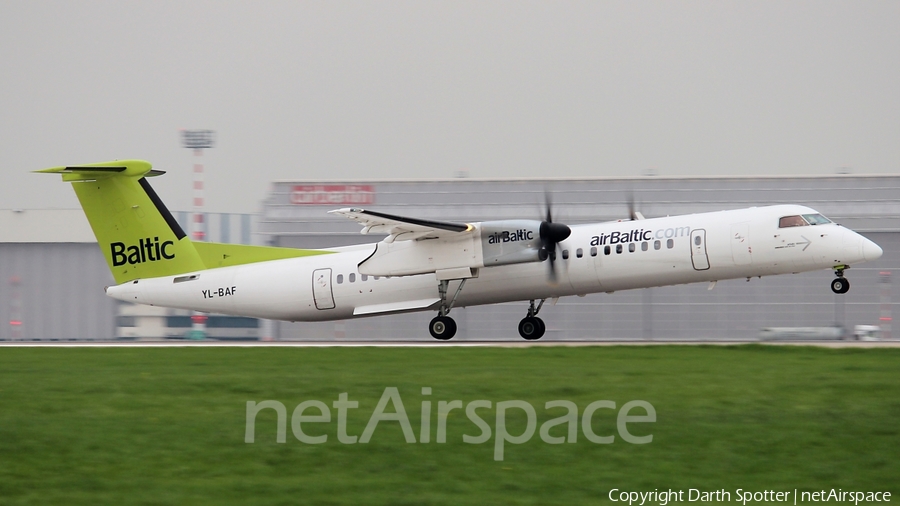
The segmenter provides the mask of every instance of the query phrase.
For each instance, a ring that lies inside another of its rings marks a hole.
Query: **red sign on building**
[[[304,205],[340,205],[344,204],[363,205],[369,205],[374,203],[375,191],[373,185],[297,185],[292,188],[290,198],[291,204]]]

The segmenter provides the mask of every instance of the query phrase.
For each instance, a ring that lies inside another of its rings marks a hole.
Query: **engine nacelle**
[[[478,268],[541,261],[540,251],[542,246],[540,234],[541,221],[532,220],[505,220],[471,224],[472,229],[455,236],[448,236],[438,239],[425,238],[405,241],[383,241],[377,244],[374,253],[359,265],[359,273],[382,276],[398,276],[431,273],[455,272],[465,270],[476,275]]]
[[[501,221],[491,221],[480,223],[481,240],[483,263],[485,267],[541,261],[540,254],[542,244],[540,233],[541,222],[534,220],[505,220]]]

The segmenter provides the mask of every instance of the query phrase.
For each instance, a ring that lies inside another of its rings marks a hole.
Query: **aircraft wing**
[[[329,214],[337,214],[356,221],[363,226],[361,234],[387,234],[393,237],[393,240],[411,240],[423,238],[450,238],[459,237],[462,233],[471,231],[475,229],[473,225],[462,223],[444,222],[397,216],[358,208],[344,208],[330,211]]]

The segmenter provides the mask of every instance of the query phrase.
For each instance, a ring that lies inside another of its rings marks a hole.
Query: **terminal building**
[[[891,280],[900,265],[900,176],[841,175],[810,177],[597,178],[396,180],[312,181],[275,181],[258,215],[209,215],[207,237],[214,241],[305,248],[324,248],[381,240],[380,236],[361,235],[359,224],[326,212],[340,207],[360,207],[413,218],[463,222],[509,219],[542,219],[549,199],[555,221],[570,224],[629,219],[629,201],[646,218],[787,203],[808,205],[831,219],[868,237],[884,248],[881,259],[846,270],[853,289],[845,295],[834,295],[829,287],[834,274],[828,271],[718,282],[711,291],[706,283],[597,294],[547,301],[541,313],[548,329],[542,340],[754,340],[776,328],[853,328],[858,325],[878,325],[882,336],[892,338],[890,323],[897,303]],[[0,323],[0,340],[182,338],[187,334],[190,312],[123,305],[103,295],[103,287],[113,281],[81,211],[0,210]],[[209,338],[227,339],[328,340],[348,341],[374,339],[432,341],[427,329],[432,313],[412,313],[333,322],[296,323],[210,317]],[[454,340],[520,340],[516,327],[529,305],[525,302],[452,309],[459,329]],[[188,224],[189,212],[174,213],[184,228]]]

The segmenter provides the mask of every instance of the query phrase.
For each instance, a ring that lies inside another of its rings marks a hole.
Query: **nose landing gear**
[[[844,274],[845,266],[841,266],[837,268],[836,267],[835,272],[836,277],[831,283],[831,287],[832,291],[836,294],[844,294],[848,292],[850,288],[850,284],[848,280],[844,278]]]

